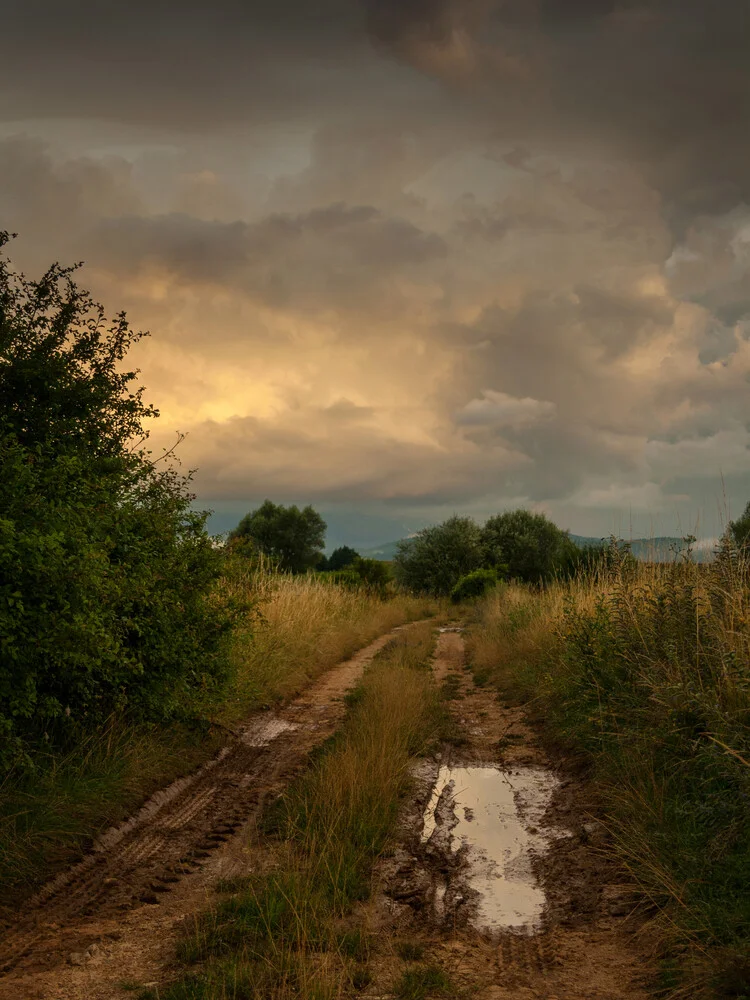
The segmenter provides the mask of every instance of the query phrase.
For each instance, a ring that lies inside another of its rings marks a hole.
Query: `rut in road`
[[[454,730],[437,755],[414,763],[415,792],[403,809],[397,846],[376,865],[376,892],[358,915],[361,927],[378,942],[371,961],[372,982],[363,997],[394,997],[400,975],[418,975],[424,966],[438,966],[451,980],[449,996],[474,1000],[648,1000],[652,967],[640,944],[647,936],[630,897],[618,883],[619,873],[608,850],[608,833],[598,814],[595,792],[567,761],[547,755],[521,708],[505,704],[493,689],[476,686],[465,661],[464,635],[458,627],[441,630],[432,670],[449,704]],[[420,959],[405,959],[404,943]]]
[[[365,667],[403,626],[379,638],[327,674],[291,704],[276,713],[257,714],[238,730],[238,737],[198,771],[155,794],[134,817],[103,835],[83,860],[53,880],[17,912],[4,914],[0,934],[0,998],[57,999],[112,997],[115,984],[131,977],[143,982],[169,959],[176,929],[184,917],[201,911],[216,877],[248,871],[247,832],[264,807],[306,763],[310,751],[334,733],[346,711],[342,696],[358,681]]]

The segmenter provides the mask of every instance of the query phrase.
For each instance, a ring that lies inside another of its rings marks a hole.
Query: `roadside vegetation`
[[[549,740],[564,744],[588,764],[602,795],[625,882],[633,887],[633,903],[655,918],[648,925],[661,961],[663,992],[671,997],[750,997],[750,729],[750,573],[740,535],[741,520],[728,531],[715,563],[697,566],[688,558],[672,564],[639,564],[614,548],[608,566],[568,582],[556,582],[539,592],[518,584],[501,586],[477,605],[469,655],[477,682],[496,684],[502,695],[525,701]]]
[[[434,642],[433,627],[426,623],[402,634],[375,658],[359,686],[349,697],[350,711],[344,726],[306,773],[288,791],[265,821],[265,833],[257,846],[259,868],[240,884],[225,885],[226,899],[200,917],[180,948],[180,959],[189,968],[179,980],[158,991],[147,991],[141,995],[165,1000],[218,1000],[305,997],[328,1000],[348,995],[369,983],[368,960],[370,941],[351,916],[354,906],[369,897],[372,865],[387,844],[409,784],[409,759],[427,751],[438,737],[444,712],[428,666]],[[418,981],[398,982],[398,996],[410,997],[433,995],[433,987],[449,985],[444,975],[430,969],[429,989],[417,991]]]
[[[225,728],[253,709],[293,695],[319,674],[390,627],[426,613],[426,600],[388,591],[387,581],[339,581],[294,574],[319,555],[325,523],[310,507],[300,511],[267,502],[255,521],[266,533],[272,553],[252,545],[220,546],[206,533],[207,512],[194,512],[189,478],[174,470],[169,453],[155,456],[148,448],[148,424],[159,412],[147,404],[135,370],[127,370],[127,353],[138,338],[121,313],[112,319],[74,282],[75,269],[55,265],[36,282],[16,272],[0,253],[0,487],[0,882],[14,898],[28,891],[78,854],[102,828],[123,818],[153,790],[204,761],[226,737]],[[288,535],[286,546],[273,542],[274,519]],[[0,232],[0,250],[10,239]]]

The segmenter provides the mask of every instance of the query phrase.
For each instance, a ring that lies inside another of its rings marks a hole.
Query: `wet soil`
[[[153,796],[132,819],[106,832],[80,862],[53,880],[18,910],[5,910],[0,916],[0,1000],[102,1000],[121,995],[122,983],[153,984],[173,957],[180,926],[216,899],[214,888],[219,879],[247,873],[254,868],[249,836],[262,810],[306,764],[311,751],[336,731],[345,711],[343,696],[359,679],[364,668],[392,637],[387,633],[322,678],[297,699],[277,713],[260,713],[249,720],[211,762]]]
[[[358,917],[380,944],[370,963],[375,979],[362,995],[383,998],[393,995],[394,983],[405,970],[436,964],[452,978],[452,996],[484,1000],[646,1000],[651,971],[645,947],[643,919],[635,914],[629,897],[617,883],[617,869],[607,849],[608,833],[598,814],[594,792],[566,761],[549,759],[520,708],[503,704],[493,689],[477,687],[464,663],[463,633],[443,630],[440,635],[433,669],[447,696],[453,722],[450,739],[435,757],[420,761],[414,768],[415,791],[403,810],[400,834],[392,852],[378,864],[376,893]]]

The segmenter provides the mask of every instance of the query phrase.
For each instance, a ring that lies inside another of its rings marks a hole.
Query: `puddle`
[[[483,932],[511,931],[530,935],[540,929],[546,895],[533,873],[532,856],[545,852],[555,839],[570,835],[568,831],[539,826],[558,782],[552,773],[544,769],[526,768],[504,771],[491,767],[441,767],[424,818],[422,841],[444,853],[456,853],[463,848],[468,866],[465,884],[480,895],[470,923]]]
[[[298,729],[300,725],[276,718],[258,719],[243,730],[241,738],[246,745],[257,747],[265,747],[284,732]]]

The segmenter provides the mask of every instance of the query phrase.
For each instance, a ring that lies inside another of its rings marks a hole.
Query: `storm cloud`
[[[29,271],[58,259],[87,261],[81,278],[112,311],[126,307],[134,325],[153,331],[137,350],[143,379],[163,414],[155,441],[188,431],[181,453],[202,498],[241,505],[268,496],[433,518],[460,508],[481,515],[516,503],[538,506],[581,534],[607,533],[617,518],[635,517],[636,532],[702,519],[713,534],[721,475],[734,511],[750,496],[750,19],[741,0],[324,0],[173,5],[9,0],[3,15],[4,56],[0,66],[0,227],[19,232],[10,254]]]

